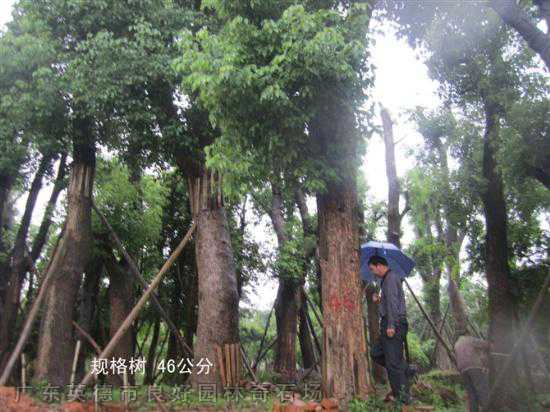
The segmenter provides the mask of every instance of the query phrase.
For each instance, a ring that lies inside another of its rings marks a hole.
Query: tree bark
[[[198,277],[198,309],[197,336],[194,357],[196,362],[209,360],[214,365],[216,362],[216,345],[222,345],[239,342],[238,326],[239,316],[238,310],[239,300],[233,254],[226,213],[221,197],[219,180],[203,168],[201,175],[196,179],[189,178],[190,200],[194,216],[197,222],[197,233],[195,243]],[[207,384],[216,384],[221,391],[221,379],[216,366],[209,374],[193,375],[193,381],[194,385]]]
[[[399,207],[399,202],[401,191],[396,169],[395,156],[395,146],[393,132],[393,123],[389,113],[383,106],[381,110],[381,115],[383,123],[383,134],[385,146],[386,172],[388,183],[388,201],[387,218],[388,222],[387,237],[387,241],[395,245],[400,248],[401,224],[401,219]]]
[[[102,259],[95,259],[87,265],[84,281],[81,289],[79,310],[78,319],[78,323],[81,328],[90,335],[94,336],[94,325],[98,316],[98,297],[100,289],[100,281],[103,274],[104,265]],[[79,381],[83,378],[84,374],[86,357],[90,352],[95,353],[93,349],[86,343],[81,351],[78,362],[76,378],[75,381]]]
[[[21,289],[25,274],[28,267],[27,260],[27,239],[32,216],[39,193],[42,187],[42,181],[50,166],[52,161],[52,155],[44,155],[38,167],[37,171],[31,184],[24,211],[10,256],[8,264],[8,282],[4,294],[2,314],[0,318],[0,355],[0,359],[3,358],[9,347],[11,338],[13,335],[17,314],[20,304]]]
[[[110,308],[110,313],[109,334],[111,340],[131,311],[134,305],[134,287],[133,289],[134,279],[126,262],[121,263],[117,262],[115,258],[109,250],[110,255],[106,262],[106,267],[109,277],[109,287],[108,292]],[[133,355],[133,328],[129,328],[120,339],[112,355],[116,358],[126,359],[127,364]],[[114,385],[119,385],[121,381],[118,376],[109,376],[110,383]],[[133,376],[129,374],[129,382],[133,385]]]
[[[44,214],[37,234],[33,241],[30,256],[32,264],[34,265],[42,253],[43,248],[47,241],[49,230],[51,226],[53,214],[57,204],[58,197],[67,184],[65,182],[67,153],[63,152],[61,156],[53,189],[44,212]]]
[[[279,283],[277,295],[274,305],[277,329],[277,337],[275,355],[274,368],[275,372],[279,373],[283,381],[292,382],[296,376],[296,341],[298,317],[300,305],[300,289],[298,286],[299,281],[302,277],[302,274],[283,273],[278,273],[279,279]],[[277,237],[279,253],[282,253],[287,242],[288,238],[285,227],[283,200],[281,190],[275,182],[272,182],[272,203],[270,213],[270,217]]]
[[[88,260],[91,247],[91,205],[95,166],[95,146],[91,138],[91,120],[78,118],[75,122],[75,131],[81,135],[75,137],[73,153],[73,161],[68,192],[68,203],[64,235],[54,256],[49,270],[53,271],[54,275],[46,296],[45,308],[41,323],[36,374],[36,380],[46,380],[55,385],[66,385],[69,381],[74,345],[72,324],[76,298],[82,275]]]
[[[325,189],[317,194],[318,225],[319,235],[319,255],[322,278],[323,338],[322,383],[324,396],[334,397],[343,405],[355,397],[366,398],[371,391],[368,361],[362,309],[361,285],[359,275],[359,248],[358,205],[356,182],[358,136],[356,134],[354,112],[345,99],[336,91],[332,93],[326,93],[332,97],[319,101],[319,109],[311,124],[311,133],[318,146],[318,155],[336,177],[327,176],[325,180]]]
[[[154,325],[153,336],[152,336],[150,345],[146,360],[145,376],[144,380],[144,384],[152,385],[154,383],[155,369],[155,356],[160,334],[160,319],[157,315]]]
[[[489,101],[485,101],[485,127],[483,153],[483,176],[485,180],[485,186],[482,198],[486,228],[485,252],[486,275],[488,286],[489,308],[490,321],[489,326],[489,339],[493,345],[493,352],[502,353],[510,353],[513,346],[513,338],[515,311],[515,302],[510,288],[508,259],[507,224],[507,217],[502,178],[497,168],[496,153],[499,141],[499,118],[497,108]],[[501,394],[493,405],[495,409],[503,410],[510,405],[513,388],[517,384],[511,379],[496,390]],[[501,369],[503,364],[502,360],[492,356],[490,360],[490,379],[493,384]]]
[[[524,9],[514,0],[492,0],[491,5],[494,10],[499,14],[504,23],[516,30],[527,43],[531,49],[537,53],[546,65],[547,69],[550,70],[550,35],[546,34],[538,28]],[[541,7],[541,12],[544,10]]]

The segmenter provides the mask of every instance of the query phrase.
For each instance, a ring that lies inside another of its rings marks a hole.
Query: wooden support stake
[[[271,317],[274,310],[274,306],[272,306],[271,310],[268,316],[264,330],[264,331],[256,357],[253,363],[252,367],[254,370],[259,361],[259,358],[262,352],[264,343],[265,341],[269,326]]]
[[[108,230],[113,241],[120,252],[124,257],[130,269],[130,272],[133,276],[141,285],[145,291],[149,286],[141,274],[134,260],[125,249],[120,239],[105,217],[96,206],[93,202],[92,207],[104,225]],[[162,306],[156,294],[157,293],[151,293],[151,300],[153,305],[170,330],[174,335],[178,343],[182,349],[192,356],[193,352],[185,342],[178,329]]]
[[[447,343],[439,332],[437,328],[425,310],[413,291],[408,282],[404,277],[403,281],[406,285],[409,291],[413,297],[419,308],[431,327],[437,338],[441,343],[443,345],[455,367],[457,366],[456,359],[454,355],[454,351],[451,350]]]
[[[70,378],[70,382],[71,386],[74,386],[74,384],[79,355],[80,355],[81,344],[81,340],[79,338],[76,343],[74,355],[71,372]]]
[[[253,380],[256,384],[258,381],[258,380],[255,374],[248,361],[248,359],[246,353],[241,343],[240,346],[240,347],[242,359],[245,367],[250,374],[253,379]]]
[[[240,354],[238,350],[237,349],[237,345],[235,344],[231,344],[231,349],[233,361],[234,369],[234,385],[238,387],[239,381],[239,354]]]
[[[274,338],[271,342],[264,350],[261,354],[258,360],[258,364],[257,362],[253,367],[254,370],[256,370],[257,366],[263,359],[269,350],[274,346],[277,341],[277,338]]]
[[[122,392],[123,394],[124,392],[124,400],[125,410],[127,410],[129,405],[129,397],[127,392],[129,388],[127,371],[126,368],[123,371],[123,384],[124,388]]]
[[[111,339],[100,355],[99,358],[103,359],[109,357],[120,340],[135,320],[153,292],[159,285],[168,270],[176,260],[189,241],[196,227],[196,223],[195,221],[185,236],[176,249],[162,267],[142,296]],[[90,371],[80,384],[84,386],[90,382],[93,376]]]
[[[21,378],[22,388],[22,392],[25,393],[26,383],[26,358],[24,353],[22,353],[21,356]]]
[[[154,392],[156,391],[151,391],[154,398],[159,408],[162,412],[168,412],[168,410],[164,405],[164,404],[159,396]]]
[[[319,354],[320,359],[322,356],[322,351],[320,343],[314,328],[314,326],[308,310],[306,305],[305,311],[307,323],[309,324],[309,328],[314,339],[315,344]],[[323,323],[321,323],[320,326],[323,327]]]
[[[228,386],[227,383],[226,371],[223,354],[222,347],[218,345],[216,345],[216,351],[218,363],[219,370],[222,383],[222,385],[224,388]]]
[[[101,349],[95,340],[81,327],[74,321],[72,323],[74,327],[75,327],[82,337],[84,337],[88,342],[94,349],[97,354],[101,354]]]
[[[321,327],[323,326],[323,323],[321,317],[317,312],[315,304],[311,301],[306,293],[304,288],[302,288],[303,293],[307,301],[311,307],[316,318],[316,319]]]
[[[228,387],[233,387],[233,383],[232,364],[230,348],[230,346],[226,344],[224,346],[225,354],[227,378]]]
[[[58,238],[51,257],[45,271],[45,276],[36,298],[32,305],[16,345],[6,364],[5,368],[0,378],[0,386],[5,386],[10,376],[16,361],[23,349],[31,332],[33,324],[38,314],[42,302],[46,295],[47,290],[54,275],[54,271],[50,271],[50,266],[56,255],[58,246],[63,235],[64,227]]]

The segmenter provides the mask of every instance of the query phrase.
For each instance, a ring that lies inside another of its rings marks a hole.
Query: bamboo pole
[[[120,239],[105,217],[96,206],[93,202],[92,207],[104,225],[108,230],[113,241],[124,257],[129,266],[131,273],[134,277],[141,285],[143,289],[147,289],[148,285],[147,283],[141,274],[134,260],[125,249]],[[156,294],[157,293],[151,293],[151,300],[153,305],[159,314],[164,320],[170,330],[176,338],[176,340],[182,349],[192,356],[193,352],[185,342],[178,329],[162,306]]]
[[[80,355],[81,344],[81,340],[79,338],[76,343],[74,355],[71,372],[70,379],[70,385],[74,387],[74,384],[79,355]]]
[[[318,313],[315,304],[311,301],[306,293],[304,288],[302,288],[303,293],[307,301],[312,308],[314,314],[316,318],[316,319],[321,327],[323,324],[321,317]]]
[[[319,354],[320,359],[322,356],[322,351],[321,346],[314,328],[314,326],[308,310],[306,305],[305,311],[306,317],[306,318],[309,328],[314,339],[315,344]],[[323,323],[320,323],[320,325],[323,329]]]
[[[253,363],[252,369],[253,368],[259,363],[259,358],[262,352],[264,343],[266,338],[270,322],[271,317],[274,310],[274,306],[272,306],[270,313],[269,313],[267,321],[265,326],[264,331],[256,357]]]
[[[82,337],[84,337],[92,347],[93,347],[97,354],[101,354],[101,349],[95,340],[79,325],[74,321],[72,321],[74,327],[75,327]]]
[[[225,354],[225,358],[226,368],[227,378],[226,380],[228,384],[228,387],[233,387],[233,373],[232,371],[233,367],[232,363],[230,345],[225,344],[224,346]]]
[[[252,377],[254,382],[256,383],[259,381],[258,380],[248,361],[244,348],[241,343],[240,346],[241,354],[243,361],[245,367]]]
[[[22,392],[25,393],[26,385],[26,357],[24,353],[22,353],[21,356],[21,378],[22,388]]]
[[[271,342],[264,350],[259,357],[257,361],[258,362],[253,365],[253,369],[256,369],[259,363],[260,362],[261,362],[267,353],[275,344],[277,340],[275,337]]]
[[[149,286],[112,338],[99,356],[99,358],[106,358],[112,354],[112,352],[121,338],[131,326],[134,321],[153,292],[159,285],[166,273],[178,257],[189,241],[196,227],[196,223],[195,221],[185,236],[176,249],[162,267]],[[90,382],[93,376],[89,371],[81,383],[84,386]]]
[[[54,275],[54,272],[50,270],[51,263],[55,258],[59,244],[64,232],[64,226],[54,248],[52,255],[45,271],[45,276],[37,296],[32,305],[16,345],[6,364],[5,368],[0,378],[0,386],[4,386],[9,378],[17,359],[22,351],[32,330],[32,327],[37,316],[42,302],[45,296],[50,283]]]
[[[125,410],[128,410],[129,402],[129,394],[125,391],[128,391],[129,387],[127,370],[128,369],[124,368],[123,373],[123,382],[124,390],[121,392],[124,393],[124,400]]]
[[[224,388],[228,386],[227,382],[226,371],[222,347],[220,345],[216,345],[216,351],[219,369],[222,385]]]
[[[416,296],[406,278],[403,278],[403,280],[418,306],[424,316],[438,339],[444,347],[448,354],[455,367],[457,366],[456,359],[454,355],[454,351],[451,350],[447,343],[441,335],[431,319]]]

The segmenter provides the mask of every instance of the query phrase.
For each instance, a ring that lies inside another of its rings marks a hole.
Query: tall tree
[[[317,192],[319,232],[319,252],[323,286],[324,343],[323,384],[325,394],[346,401],[355,396],[364,397],[369,393],[368,365],[361,309],[361,292],[359,278],[356,170],[361,142],[356,114],[363,100],[362,87],[370,82],[365,72],[365,33],[371,10],[369,3],[355,2],[348,3],[330,2],[305,6],[266,2],[253,11],[243,1],[229,5],[224,2],[212,2],[214,9],[227,20],[219,35],[203,32],[199,36],[201,47],[190,45],[191,39],[183,39],[187,50],[178,64],[180,69],[191,73],[186,82],[197,94],[222,132],[222,138],[267,155],[283,166],[302,163],[307,168],[308,184]],[[338,11],[342,7],[346,8],[345,16]],[[289,155],[283,156],[289,147],[293,148]],[[301,59],[305,51],[307,59]]]

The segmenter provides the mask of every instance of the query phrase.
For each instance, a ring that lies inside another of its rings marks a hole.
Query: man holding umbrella
[[[379,311],[381,319],[380,326],[381,330],[380,341],[375,344],[372,350],[372,357],[374,361],[386,368],[393,396],[399,403],[410,404],[409,385],[409,367],[403,356],[408,328],[406,313],[405,296],[402,285],[402,277],[389,267],[388,261],[384,257],[377,255],[371,255],[368,260],[368,267],[371,273],[380,279],[381,291],[380,295],[375,294],[373,298],[375,303],[379,303]]]

